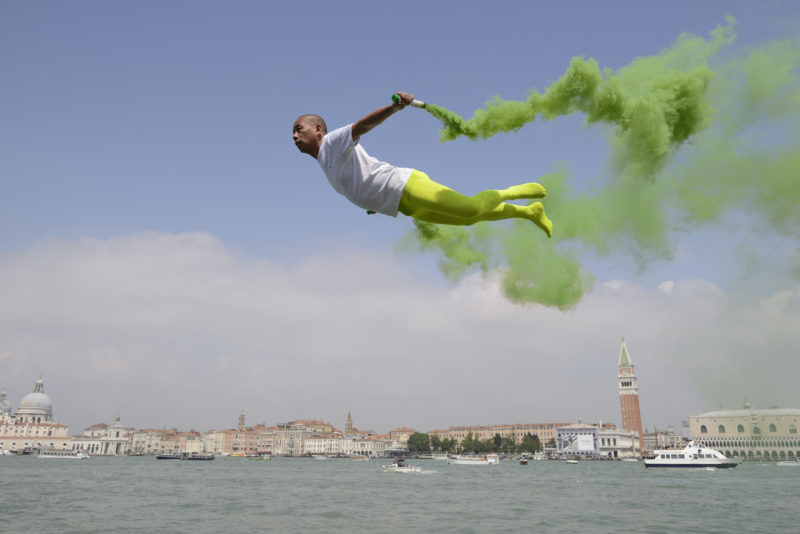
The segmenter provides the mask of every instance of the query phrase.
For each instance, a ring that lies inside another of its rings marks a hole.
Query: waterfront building
[[[686,446],[687,440],[683,435],[676,433],[674,428],[671,424],[666,430],[657,430],[651,433],[645,429],[644,436],[644,443],[645,451],[652,451],[656,449],[673,448],[678,449],[682,449]]]
[[[415,430],[412,428],[403,427],[389,431],[389,440],[397,442],[403,447],[407,447],[407,442],[411,435],[415,433]]]
[[[597,447],[598,445],[597,455],[602,458],[610,459],[641,458],[641,450],[639,447],[640,440],[638,434],[612,426],[613,427],[601,427],[598,432]]]
[[[190,453],[205,453],[204,446],[204,441],[203,436],[199,434],[194,433],[186,436],[185,440],[185,444],[183,452]]]
[[[331,423],[314,420],[297,420],[286,423],[278,424],[278,428],[285,430],[301,430],[318,433],[329,433],[335,430]]]
[[[559,427],[556,431],[556,439],[557,453],[563,455],[586,456],[588,457],[597,455],[598,449],[598,427],[594,425],[585,424],[579,419],[578,423]]]
[[[111,456],[128,454],[131,449],[133,432],[133,428],[124,428],[120,422],[120,417],[116,416],[114,424],[109,425],[102,422],[86,428],[82,435],[72,437],[72,449],[81,451],[91,455],[107,455]]]
[[[303,444],[305,439],[315,434],[312,430],[300,429],[279,429],[270,432],[272,440],[272,446],[271,448],[272,454],[280,456],[302,456],[304,452]]]
[[[746,402],[743,410],[719,410],[691,416],[689,422],[691,439],[699,443],[717,450],[730,457],[752,460],[800,460],[800,437],[797,432],[800,427],[800,409],[754,409]]]
[[[226,452],[224,448],[225,438],[225,433],[222,431],[211,430],[202,434],[203,446],[202,451],[208,453],[212,453],[216,455],[220,455]]]
[[[340,434],[313,434],[304,438],[303,452],[305,455],[322,456],[328,456],[344,454],[343,449],[343,443],[346,441],[352,441],[352,439],[345,438]]]
[[[12,451],[21,451],[25,449],[34,449],[49,448],[68,451],[71,447],[71,438],[68,434],[68,427],[57,422],[53,415],[51,398],[44,391],[43,380],[39,378],[34,385],[33,391],[25,396],[20,402],[16,413],[12,414],[7,400],[3,397],[4,402],[0,411],[0,449]]]
[[[177,429],[143,429],[133,432],[131,447],[131,452],[135,454],[154,455],[168,453],[178,453],[182,451],[178,450],[174,450],[177,444],[175,439],[170,439],[171,436],[178,433]]]
[[[623,335],[618,362],[618,385],[620,400],[620,404],[622,419],[622,429],[637,433],[639,440],[639,450],[644,449],[643,434],[643,430],[640,411],[638,385],[637,379],[633,365]]]
[[[590,458],[612,459],[637,458],[641,456],[641,450],[639,446],[639,437],[637,433],[618,428],[616,425],[599,423],[595,425],[585,424],[579,419],[577,424],[562,426],[557,429],[556,444],[556,452],[561,455],[580,456]]]
[[[488,425],[480,426],[452,426],[447,430],[435,430],[427,433],[431,436],[436,436],[441,440],[447,439],[451,442],[459,444],[471,433],[474,440],[486,441],[493,439],[495,435],[499,435],[503,438],[511,438],[515,445],[520,445],[526,435],[538,436],[540,442],[544,448],[548,443],[556,441],[556,429],[570,424],[566,423],[541,423]]]
[[[372,437],[362,438],[344,437],[342,440],[342,454],[353,456],[376,457],[383,457],[387,449],[392,445],[381,439],[373,439]],[[403,447],[403,450],[407,451],[407,447]]]

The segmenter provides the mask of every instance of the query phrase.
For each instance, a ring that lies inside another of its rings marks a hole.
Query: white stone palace
[[[103,423],[99,423],[91,426],[85,429],[82,435],[72,437],[72,446],[73,450],[79,450],[90,455],[102,455],[107,456],[120,455],[124,455],[129,453],[133,429],[124,427],[120,422],[120,416],[117,416],[114,423],[110,425]]]
[[[0,396],[0,449],[16,452],[38,449],[53,449],[66,450],[71,448],[71,438],[68,434],[68,427],[55,421],[53,416],[52,403],[48,395],[44,393],[43,381],[40,377],[34,384],[33,391],[25,396],[20,402],[15,414],[11,413],[10,404],[6,399],[5,391]]]
[[[754,409],[747,402],[742,410],[721,410],[690,416],[690,431],[693,440],[723,453],[728,457],[736,457],[751,460],[792,460],[800,458],[800,437],[797,432],[800,425],[800,409]]]

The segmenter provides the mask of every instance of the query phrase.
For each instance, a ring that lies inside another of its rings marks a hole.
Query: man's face
[[[318,130],[320,130],[319,126],[314,124],[314,122],[306,118],[301,117],[296,120],[293,127],[292,139],[299,150],[303,153],[310,153],[312,148],[316,147]]]

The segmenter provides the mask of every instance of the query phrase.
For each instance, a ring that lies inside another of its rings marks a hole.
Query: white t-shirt
[[[353,142],[352,135],[352,124],[327,133],[322,141],[317,159],[333,188],[361,208],[396,217],[403,190],[413,170],[409,168],[399,168],[371,157],[360,144]]]

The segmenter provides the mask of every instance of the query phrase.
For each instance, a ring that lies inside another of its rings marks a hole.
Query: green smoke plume
[[[574,58],[565,74],[542,93],[532,91],[524,101],[490,100],[468,120],[434,104],[425,108],[442,121],[441,140],[446,141],[462,136],[475,140],[517,130],[539,117],[548,120],[575,113],[586,115],[587,124],[610,124],[610,169],[587,191],[572,190],[566,166],[539,179],[549,189],[544,207],[555,226],[553,240],[543,241],[531,224],[514,220],[508,225],[483,223],[469,228],[446,228],[415,221],[414,243],[419,250],[437,251],[443,271],[453,278],[473,270],[500,272],[504,292],[511,301],[571,309],[592,286],[592,275],[579,263],[582,255],[628,254],[641,270],[655,259],[671,259],[674,233],[736,216],[765,232],[794,237],[800,224],[800,138],[797,117],[800,113],[800,47],[796,40],[768,43],[722,61],[722,51],[734,43],[734,20],[729,18],[706,38],[682,34],[672,47],[655,56],[639,58],[615,72],[600,68],[593,59]]]

